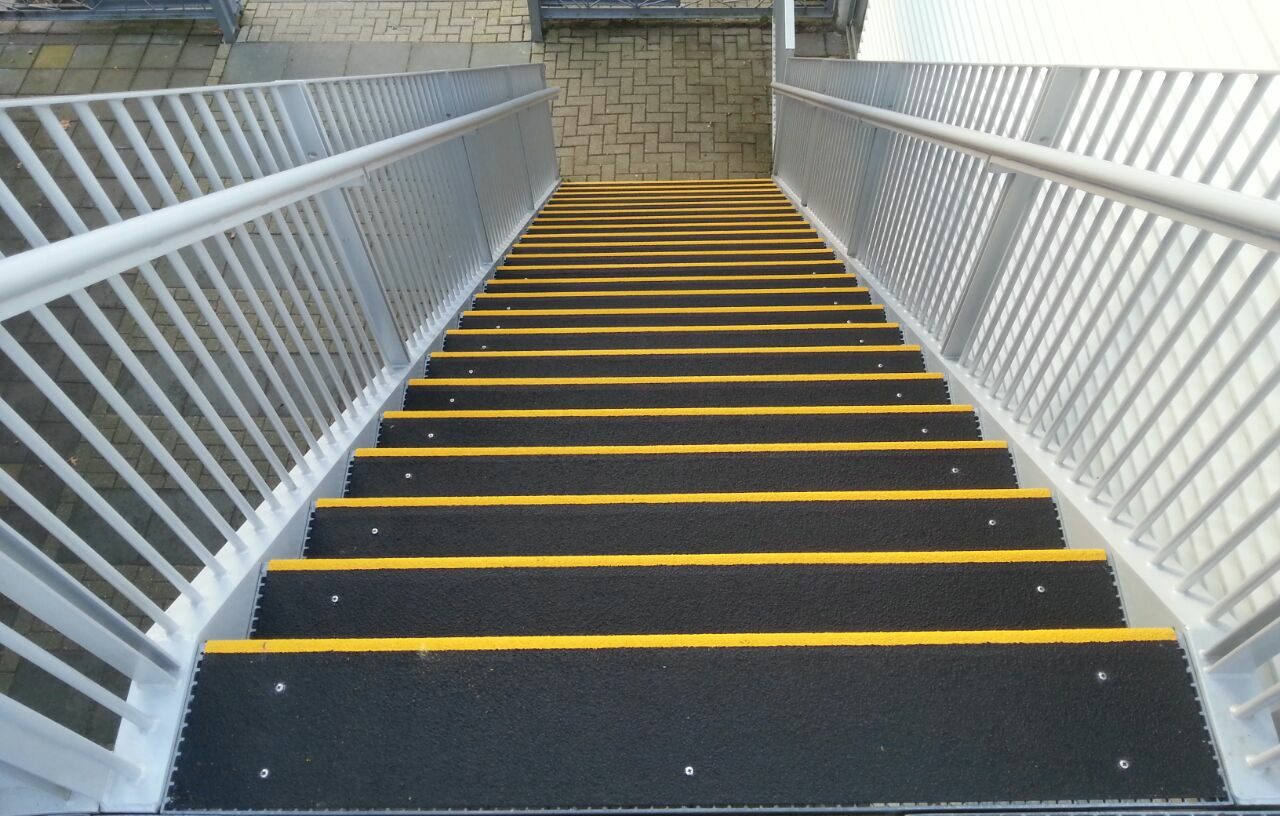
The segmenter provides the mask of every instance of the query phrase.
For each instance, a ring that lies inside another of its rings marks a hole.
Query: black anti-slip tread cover
[[[592,254],[574,253],[559,253],[554,247],[535,251],[522,250],[507,257],[500,268],[504,272],[518,271],[523,266],[544,267],[548,266],[570,268],[576,265],[643,265],[643,269],[655,265],[669,266],[677,274],[697,275],[703,264],[714,264],[732,267],[747,261],[751,265],[740,267],[745,275],[760,269],[800,269],[806,272],[818,270],[829,272],[844,272],[846,267],[829,248],[804,249],[800,252],[768,253],[760,251],[754,252],[747,248],[717,247],[714,254],[667,254],[661,246],[651,250],[635,247],[613,249],[600,247]],[[823,261],[827,263],[797,265],[791,261]],[[681,253],[689,250],[676,248]]]
[[[531,292],[561,292],[569,294],[579,291],[642,291],[682,289],[718,289],[828,288],[860,285],[854,277],[841,273],[837,278],[811,275],[788,275],[783,277],[771,270],[760,271],[753,268],[736,270],[719,274],[700,275],[700,280],[668,280],[678,276],[666,274],[661,270],[621,270],[625,274],[613,274],[619,270],[591,270],[592,274],[577,273],[565,275],[551,274],[540,277],[529,275],[496,278],[486,282],[485,291],[490,293]],[[738,278],[764,276],[763,280],[743,280]]]
[[[537,353],[483,356],[484,352],[462,356],[433,354],[428,363],[428,376],[445,378],[466,377],[607,377],[636,376],[711,376],[775,374],[924,373],[923,355],[915,349],[885,350],[857,350],[858,343],[842,345],[854,347],[848,351],[766,351],[695,353],[664,353],[545,355]]]
[[[340,508],[317,508],[312,517],[305,553],[309,557],[353,557],[660,554],[684,553],[844,551],[919,551],[1063,548],[1065,544],[1055,504],[1051,498],[1012,498],[890,501],[731,502],[718,503]]]
[[[467,312],[462,316],[459,327],[469,329],[517,328],[594,327],[631,326],[741,325],[755,323],[786,324],[823,322],[846,323],[873,323],[886,322],[885,312],[879,309],[833,310],[825,311],[782,311],[768,309],[763,311],[683,312],[665,310],[627,314],[601,314],[588,312],[580,314],[535,314],[533,310],[509,311],[503,310],[487,313]]]
[[[598,296],[584,296],[558,292],[545,297],[518,298],[502,293],[476,298],[471,308],[489,310],[639,308],[665,308],[800,305],[848,305],[871,304],[868,292],[824,292],[817,289],[798,292],[778,292],[763,289],[742,294],[717,292],[706,294],[690,294],[686,292],[663,295],[646,292],[631,295],[613,294]],[[685,283],[673,285],[664,291],[701,289]],[[842,288],[856,287],[856,282],[839,282]],[[787,289],[785,280],[776,289]]]
[[[167,810],[524,810],[589,808],[758,807],[833,808],[916,803],[1223,801],[1227,796],[1180,644],[1169,641],[1072,644],[776,648],[723,648],[204,655],[176,760]]]
[[[986,629],[1103,628],[1125,626],[1114,580],[1107,561],[1038,563],[810,564],[707,566],[354,570],[268,571],[261,586],[254,638],[390,637],[740,632],[908,631]]]
[[[1012,458],[1007,448],[992,449],[745,452],[661,454],[635,454],[432,456],[356,456],[351,465],[346,495],[352,497],[401,496],[554,495],[719,492],[967,489],[1017,488]]]
[[[924,413],[754,415],[474,418],[387,418],[382,421],[379,442],[383,447],[498,446],[531,444],[558,445],[689,444],[933,440],[980,440],[977,417],[971,412]]]
[[[712,330],[670,332],[626,332],[543,334],[449,334],[443,344],[446,351],[479,351],[622,348],[633,349],[777,347],[851,345],[896,345],[902,342],[902,332],[897,326],[882,325],[871,328],[810,328],[718,331]]]
[[[772,382],[598,384],[579,385],[408,386],[404,406],[406,410],[473,409],[756,406],[918,404],[933,404],[950,402],[945,380],[933,379]]]

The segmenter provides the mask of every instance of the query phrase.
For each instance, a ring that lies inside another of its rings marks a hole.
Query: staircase
[[[344,496],[318,502],[302,559],[271,561],[263,576],[251,638],[205,644],[172,772],[168,812],[836,808],[1048,804],[1222,803],[1227,797],[1186,658],[1173,630],[1128,628],[1104,552],[1067,548],[1050,494],[1020,487],[1007,445],[983,438],[971,406],[951,404],[945,383],[775,186],[764,180],[562,184],[406,394],[403,409],[385,415],[378,446],[356,452]]]

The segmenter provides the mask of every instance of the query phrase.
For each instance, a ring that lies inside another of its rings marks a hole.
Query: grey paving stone
[[[62,77],[63,70],[33,70],[26,71],[26,76],[22,83],[19,93],[24,95],[51,94],[55,92],[58,84]]]
[[[57,94],[84,94],[92,91],[98,79],[99,70],[92,68],[84,69],[69,69],[64,72],[63,76],[56,89]]]
[[[351,48],[351,43],[295,43],[290,46],[289,54],[284,70],[283,78],[295,79],[340,76],[344,74]]]
[[[27,45],[6,45],[0,51],[0,69],[25,69],[31,67],[37,55],[38,48]]]
[[[406,70],[409,61],[410,47],[409,43],[354,43],[351,47],[345,71],[346,75],[353,76],[402,72]]]
[[[196,87],[205,85],[208,77],[208,65],[203,69],[195,69],[177,70],[172,73],[167,87],[172,88],[185,88]]]
[[[232,47],[222,79],[223,84],[229,84],[278,80],[282,78],[290,49],[287,43],[240,43]]]
[[[158,44],[154,43],[148,45],[141,62],[141,67],[146,68],[169,69],[176,67],[183,47],[179,44]]]
[[[203,69],[207,71],[216,57],[217,45],[191,43],[189,41],[182,49],[177,65],[181,69]]]
[[[472,45],[468,43],[416,43],[411,46],[407,71],[420,71],[465,68],[470,65]]]
[[[145,52],[145,46],[136,44],[121,44],[118,40],[117,43],[111,46],[106,58],[105,66],[109,68],[119,68],[132,69],[138,67]]]
[[[522,64],[531,62],[532,56],[532,43],[475,43],[472,47],[470,67],[481,67],[514,64]]]
[[[94,92],[117,92],[127,90],[131,87],[135,72],[132,68],[108,68],[101,71],[94,88]]]
[[[15,94],[19,91],[26,74],[25,70],[0,68],[0,95],[10,95]]]
[[[85,44],[76,47],[69,64],[69,68],[100,68],[106,65],[107,58],[111,47],[105,44]]]
[[[130,90],[142,90],[161,89],[169,86],[171,72],[163,69],[144,69],[136,72]]]

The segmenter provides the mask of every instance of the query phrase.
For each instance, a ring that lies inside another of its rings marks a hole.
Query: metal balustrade
[[[372,440],[378,421],[443,330],[558,183],[549,102],[541,65],[0,102],[0,248],[0,414],[7,467],[0,470],[0,595],[31,627],[0,626],[0,646],[41,674],[40,704],[0,695],[0,812],[158,808],[199,641],[244,634],[262,560],[297,549],[315,497],[339,493],[351,449]]]
[[[1280,651],[1280,558],[1273,545],[1280,533],[1280,433],[1276,432],[1273,393],[1280,382],[1280,202],[1280,85],[1273,74],[1063,66],[872,63],[782,58],[774,86],[776,106],[775,174],[787,191],[845,254],[876,295],[914,332],[962,398],[976,403],[990,434],[1012,439],[1023,477],[1055,489],[1074,546],[1105,543],[1118,558],[1131,611],[1183,625],[1233,791],[1240,802],[1280,802],[1280,785],[1264,767],[1280,759],[1271,711],[1280,705],[1273,664]],[[1149,614],[1134,599],[1150,595],[1155,601]]]

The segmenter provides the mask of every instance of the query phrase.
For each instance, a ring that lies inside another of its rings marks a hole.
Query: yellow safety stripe
[[[521,286],[545,284],[600,283],[656,282],[674,282],[741,281],[782,281],[811,280],[852,280],[852,276],[845,272],[827,273],[755,275],[704,275],[648,276],[587,277],[558,278],[549,276],[526,278],[517,278],[513,277],[488,279],[485,284],[516,285]]]
[[[540,356],[545,357],[672,356],[758,354],[858,353],[915,353],[920,351],[920,345],[896,345],[820,346],[738,347],[622,349],[615,348],[597,349],[560,349],[492,351],[448,351],[432,352],[432,358],[485,359]]]
[[[748,249],[732,252],[721,250],[658,251],[652,252],[609,252],[593,253],[597,255],[606,255],[610,257],[667,257],[745,255],[772,255],[811,254],[815,252],[832,252],[824,247],[818,248]],[[509,254],[508,260],[515,258],[559,258],[580,256],[582,253],[542,253],[520,252]],[[830,261],[836,260],[833,252]]]
[[[837,259],[826,259],[744,261],[728,260],[697,262],[598,264],[505,265],[498,267],[498,271],[507,272],[538,270],[603,269],[686,268],[720,267],[729,266],[739,267],[762,266],[772,267],[779,266],[829,266],[840,263]]]
[[[931,372],[902,372],[904,373],[795,374],[678,376],[583,377],[484,378],[452,378],[410,379],[407,384],[416,387],[541,386],[586,385],[692,384],[773,382],[822,382],[942,380],[943,374]]]
[[[774,184],[774,179],[770,177],[748,177],[732,179],[680,179],[658,180],[622,180],[600,181],[566,181],[561,183],[559,189],[586,187],[606,187],[635,186],[648,187],[660,185],[688,186],[707,185],[730,185],[760,183]]]
[[[819,565],[900,565],[1019,563],[1089,563],[1107,561],[1106,551],[1098,549],[1044,550],[928,551],[922,552],[819,552],[610,555],[426,557],[404,557],[277,559],[268,562],[268,572],[408,570],[591,568],[698,566]]]
[[[481,292],[476,294],[476,299],[487,298],[642,298],[646,295],[653,297],[675,297],[683,294],[692,295],[715,294],[857,294],[870,292],[867,286],[787,286],[779,289],[616,289],[590,290],[590,292]]]
[[[785,241],[823,241],[812,228],[792,229],[774,229],[767,227],[760,229],[745,228],[741,229],[693,230],[681,231],[648,231],[561,233],[540,234],[526,233],[523,239],[537,239],[540,243],[543,239],[558,238],[629,237],[647,236],[660,237],[669,237],[675,235],[722,235],[743,234],[762,235],[807,233],[813,237],[800,239],[785,239]],[[602,242],[599,246],[627,245],[627,242]],[[697,243],[719,243],[715,241],[698,241]],[[775,239],[758,241],[766,244]],[[530,244],[536,246],[553,244]],[[581,246],[590,246],[593,244],[581,244]],[[728,241],[725,243],[736,243],[736,241]]]
[[[353,455],[357,458],[428,458],[526,456],[552,456],[693,455],[739,453],[787,453],[986,450],[1006,450],[1007,442],[980,440],[974,441],[847,442],[795,443],[740,443],[706,444],[545,446],[503,446],[427,448],[417,447],[394,447],[358,448]]]
[[[799,212],[793,210],[789,212],[737,212],[736,217],[752,216],[761,219],[773,219],[768,223],[786,223],[809,224]],[[605,221],[656,221],[671,220],[671,215],[642,215],[633,213],[625,215],[593,217],[590,224],[573,224],[573,226],[594,226]],[[687,215],[675,224],[662,224],[662,226],[700,226],[704,224],[710,225],[709,221],[699,221],[699,219],[723,219],[723,212],[711,212],[707,215]],[[556,223],[556,229],[564,229],[564,220],[573,223],[584,220],[579,217],[551,217],[539,216],[537,221],[529,225],[529,229],[544,229],[544,223]],[[614,229],[628,224],[608,224]],[[654,224],[635,224],[631,226],[658,226]],[[716,220],[716,226],[722,225]],[[744,225],[751,222],[744,220]]]
[[[406,410],[385,411],[383,415],[386,419],[444,419],[467,418],[501,419],[516,418],[589,418],[700,416],[783,416],[806,415],[872,415],[895,414],[970,413],[974,407],[964,404],[926,404],[920,405],[791,406],[748,406],[656,408],[545,409]]]
[[[581,209],[561,207],[553,211],[544,211],[546,215],[569,216],[578,219],[597,214],[622,213],[666,213],[670,214],[691,213],[745,213],[796,212],[790,204],[729,204],[721,206],[693,207],[654,207],[638,210],[628,207],[590,207]]]
[[[560,208],[584,205],[606,206],[617,204],[640,207],[669,204],[677,205],[770,202],[791,203],[783,194],[772,191],[762,190],[741,192],[729,191],[711,191],[696,195],[664,193],[653,193],[622,195],[607,195],[578,193],[558,195],[549,200],[543,208]]]
[[[480,316],[493,317],[517,315],[522,317],[533,316],[562,316],[672,314],[717,314],[740,313],[812,312],[883,311],[884,307],[877,304],[850,304],[846,305],[790,305],[642,308],[570,309],[531,309],[515,312],[508,310],[471,310],[464,312],[463,316]]]
[[[840,330],[895,329],[900,325],[896,323],[881,322],[877,323],[845,323],[706,325],[672,326],[648,326],[630,327],[624,326],[485,329],[455,329],[446,331],[447,335],[563,335],[596,334],[719,332],[813,330]]]
[[[998,644],[1003,645],[1070,644],[1176,641],[1174,630],[1165,628],[1115,628],[1105,629],[1010,630],[906,632],[861,632],[609,635],[577,635],[299,639],[207,641],[204,652],[225,654],[366,652],[507,651],[663,648],[720,648],[883,647]]]
[[[654,246],[712,245],[797,244],[817,244],[823,248],[827,245],[817,236],[810,238],[758,239],[679,241],[626,241],[622,242],[552,243],[539,242],[530,244],[526,241],[519,241],[513,247],[518,248],[526,246],[539,249],[546,248],[590,248],[613,247]],[[619,235],[632,235],[632,233],[622,233]],[[599,253],[577,253],[586,255]]]
[[[1002,489],[907,490],[752,492],[736,493],[614,494],[530,495],[500,496],[469,496],[461,497],[441,496],[326,498],[317,499],[317,509],[345,508],[350,509],[432,507],[550,506],[643,505],[690,504],[838,502],[869,501],[976,501],[1033,499],[1040,500],[1052,498],[1049,490],[1043,489],[1010,488]]]
[[[617,224],[599,225],[599,229],[615,229],[633,227],[639,229],[658,229],[663,231],[655,233],[631,232],[616,234],[625,235],[636,235],[653,234],[670,235],[701,234],[704,227],[736,227],[722,230],[727,233],[759,231],[770,233],[778,231],[777,227],[786,227],[786,231],[803,232],[817,234],[799,215],[769,216],[772,220],[760,222],[707,222],[695,221],[691,223],[685,221],[663,224]],[[524,237],[544,238],[542,234],[533,234],[537,230],[560,230],[574,228],[574,225],[541,226],[535,222],[530,224]],[[598,226],[591,224],[576,225],[581,228],[593,228]],[[606,233],[593,232],[588,235],[601,235]],[[797,229],[789,226],[793,223],[801,229]]]

